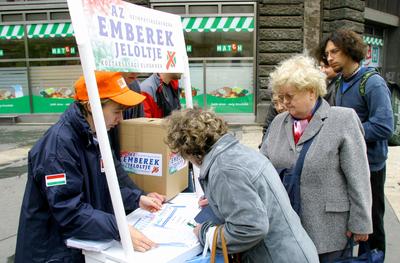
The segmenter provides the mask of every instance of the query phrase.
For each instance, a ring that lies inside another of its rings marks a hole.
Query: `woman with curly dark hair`
[[[222,119],[211,112],[198,109],[189,109],[179,112],[174,112],[167,120],[167,135],[166,142],[172,150],[201,168],[199,179],[211,209],[222,224],[229,254],[240,253],[241,262],[318,262],[318,257],[315,246],[303,228],[297,215],[291,207],[288,197],[276,171],[267,158],[258,152],[239,143],[233,135],[229,134],[227,124]],[[208,221],[197,226],[194,230],[201,244],[210,243],[216,227],[213,222]],[[221,240],[218,236],[218,247],[221,248]]]

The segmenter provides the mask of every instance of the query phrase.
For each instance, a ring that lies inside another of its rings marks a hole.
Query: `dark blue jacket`
[[[342,88],[343,83],[341,80],[341,87],[337,90],[336,97],[336,105],[346,107],[353,108],[356,112],[362,123],[365,133],[365,139],[367,146],[368,159],[371,171],[376,171],[380,170],[384,167],[388,151],[388,140],[393,132],[393,114],[390,97],[390,92],[384,79],[378,74],[373,75],[368,78],[365,87],[365,96],[361,95],[359,88],[362,76],[369,69],[362,67],[356,75],[352,77],[347,81],[348,87],[343,93]]]
[[[65,247],[65,239],[72,237],[95,240],[108,239],[120,240],[105,174],[101,168],[101,157],[98,144],[90,132],[89,126],[82,115],[76,103],[73,103],[61,117],[59,121],[49,129],[30,151],[28,157],[28,178],[21,210],[17,241],[15,263],[30,262],[84,262],[81,251]],[[116,169],[121,188],[122,197],[126,210],[132,210],[137,209],[140,195],[144,193],[132,183],[120,164],[116,161]],[[54,174],[65,174],[66,184],[46,187],[46,176]]]

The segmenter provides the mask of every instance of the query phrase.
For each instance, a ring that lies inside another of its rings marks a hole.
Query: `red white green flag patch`
[[[47,187],[61,185],[65,185],[66,183],[66,174],[64,173],[62,173],[60,174],[46,175],[45,177],[46,181],[46,185]]]

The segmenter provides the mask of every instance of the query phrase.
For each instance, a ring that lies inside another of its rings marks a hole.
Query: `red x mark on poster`
[[[175,56],[176,52],[168,51],[167,52],[168,59],[166,67],[168,70],[170,66],[173,67],[175,67],[175,63],[176,61]]]

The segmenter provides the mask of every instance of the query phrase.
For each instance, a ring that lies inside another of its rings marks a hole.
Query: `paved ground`
[[[12,262],[11,256],[14,254],[20,207],[26,181],[26,162],[27,152],[33,144],[44,132],[49,126],[13,125],[15,126],[0,126],[0,202],[0,262]],[[386,262],[391,263],[395,263],[399,262],[400,256],[400,179],[399,171],[400,167],[400,147],[390,147],[389,152],[389,159],[387,163],[387,178],[386,185],[387,209],[385,220],[388,241]],[[261,128],[257,126],[236,126],[232,129],[242,143],[256,149],[261,140]]]

